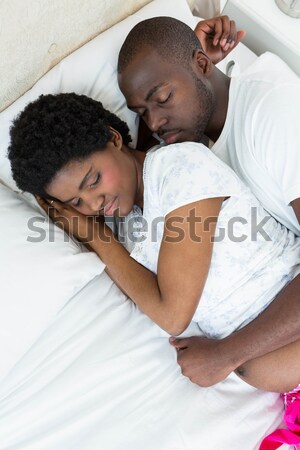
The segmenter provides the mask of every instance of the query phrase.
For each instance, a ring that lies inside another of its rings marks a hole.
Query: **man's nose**
[[[152,132],[156,132],[160,130],[160,128],[161,128],[166,125],[167,121],[167,119],[163,113],[159,111],[153,111],[149,112],[148,111],[148,116],[146,122],[148,127]]]

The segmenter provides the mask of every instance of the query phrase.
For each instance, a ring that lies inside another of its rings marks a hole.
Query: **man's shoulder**
[[[259,57],[247,70],[232,79],[232,86],[230,89],[230,96],[234,105],[233,110],[240,113],[241,117],[248,122],[253,120],[263,114],[269,114],[269,117],[280,114],[280,105],[287,102],[290,106],[299,104],[300,98],[300,79],[287,65],[287,64],[274,54],[267,52]]]
[[[276,87],[290,85],[300,85],[300,79],[284,61],[276,55],[270,52],[266,52],[257,58],[254,63],[236,77],[238,83],[244,85],[242,84],[252,83],[258,86],[262,86],[266,89],[272,89]]]

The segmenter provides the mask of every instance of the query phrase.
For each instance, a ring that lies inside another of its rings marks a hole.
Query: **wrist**
[[[218,351],[221,358],[225,358],[228,366],[230,367],[231,371],[233,371],[248,360],[247,355],[244,351],[243,345],[241,345],[241,342],[237,339],[235,334],[232,334],[218,341]]]

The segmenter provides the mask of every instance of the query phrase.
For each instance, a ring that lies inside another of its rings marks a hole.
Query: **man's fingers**
[[[195,33],[199,35],[199,33],[203,33],[206,35],[208,35],[214,32],[214,27],[209,25],[208,21],[201,21],[196,25],[195,32]]]
[[[236,25],[234,20],[230,20],[228,16],[219,16],[214,18],[201,21],[196,25],[195,31],[205,51],[207,42],[207,37],[209,36],[214,39],[212,42],[214,46],[220,45],[223,51],[225,52],[235,47],[240,40],[244,37],[245,33],[243,30],[237,32]]]
[[[230,22],[230,33],[228,37],[227,42],[224,48],[225,51],[233,47],[235,42],[236,42],[237,37],[236,26],[234,21],[232,19]]]
[[[220,17],[222,24],[222,34],[220,38],[220,44],[223,49],[225,45],[227,45],[230,34],[230,22],[231,22],[228,16],[220,16]]]
[[[236,41],[238,43],[245,37],[246,33],[246,31],[245,30],[241,30],[237,32],[237,36]]]
[[[237,32],[237,37],[235,41],[233,42],[232,43],[227,51],[226,55],[225,56],[228,54],[238,45],[241,40],[245,36],[246,32],[243,30],[239,30],[241,31]]]
[[[202,21],[200,21],[197,25],[195,29],[195,32],[205,50],[205,47],[207,36],[213,36],[213,45],[217,45],[219,41],[223,31],[223,27],[221,18],[217,16],[217,18],[210,19]]]

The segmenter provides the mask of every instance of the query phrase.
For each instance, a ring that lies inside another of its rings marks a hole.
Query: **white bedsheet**
[[[0,385],[0,450],[256,450],[262,437],[281,423],[282,405],[279,395],[256,390],[232,375],[225,381],[209,389],[200,388],[181,375],[176,359],[176,351],[168,344],[168,337],[133,305],[103,273],[88,284],[58,312],[35,343],[17,363]],[[75,91],[114,103],[114,111],[121,114],[125,106],[118,91],[110,58],[116,58],[116,47],[121,43],[128,31],[128,27],[154,13],[154,6],[160,5],[160,14],[172,14],[192,25],[193,19],[184,1],[152,1],[144,10],[124,21],[72,54],[42,79],[23,97],[2,114],[0,176],[13,188],[9,166],[4,156],[7,145],[7,131],[12,117],[30,101],[47,92]],[[237,55],[240,69],[244,70],[254,57],[241,45],[230,54],[229,61]],[[104,53],[110,57],[100,64]],[[32,314],[32,321],[40,319]],[[189,334],[194,334],[199,330],[193,329]],[[132,118],[133,133],[136,126]],[[114,51],[107,44],[113,45]]]
[[[234,375],[212,388],[200,388],[181,375],[176,359],[176,351],[168,344],[168,336],[139,311],[118,289],[104,272],[92,281],[68,303],[37,342],[19,362],[0,386],[0,450],[213,450],[255,450],[264,435],[281,422],[282,404],[277,394],[263,392],[246,385]]]

